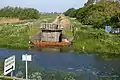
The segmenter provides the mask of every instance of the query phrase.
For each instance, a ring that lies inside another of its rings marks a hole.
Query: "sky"
[[[85,2],[86,4],[87,0],[1,0],[0,3],[0,8],[2,8],[6,6],[11,6],[26,7],[35,8],[41,12],[63,12],[70,8],[78,8],[83,7],[83,6]]]

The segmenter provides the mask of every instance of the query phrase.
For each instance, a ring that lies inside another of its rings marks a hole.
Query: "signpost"
[[[111,26],[105,26],[105,31],[109,33],[111,30]]]
[[[26,63],[26,80],[28,80],[28,70],[27,61],[32,61],[32,56],[30,55],[24,54],[26,55],[22,55],[22,61],[25,61]]]
[[[9,75],[7,74],[11,73],[11,78],[13,76],[13,72],[15,69],[15,56],[12,56],[10,57],[6,59],[5,58],[4,65],[4,75]]]

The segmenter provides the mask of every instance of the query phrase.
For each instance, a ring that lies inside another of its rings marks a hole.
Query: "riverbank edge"
[[[120,55],[120,53],[118,52],[115,53],[111,52],[113,53],[109,52],[101,51],[102,52],[94,51],[90,51],[78,49],[74,48],[74,46],[69,46],[71,47],[58,48],[61,49],[61,52],[74,52],[78,54],[84,53],[87,54],[91,54],[91,53],[96,55],[103,54],[104,55],[109,53],[111,55]],[[39,51],[41,49],[37,49],[26,47],[20,47],[22,48],[16,47],[0,47],[0,49],[8,49],[21,50],[30,50],[31,49]]]

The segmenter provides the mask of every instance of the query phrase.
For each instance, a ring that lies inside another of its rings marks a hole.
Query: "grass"
[[[71,19],[71,21],[74,27],[73,29],[74,31],[74,42],[75,42],[73,46],[74,50],[80,52],[78,51],[83,51],[83,47],[84,47],[84,51],[88,52],[107,53],[114,53],[119,54],[120,50],[120,35],[115,35],[107,33],[102,29],[95,29],[90,25],[83,25],[76,20],[75,19]],[[40,19],[36,20],[32,20],[20,23],[6,24],[1,24],[0,27],[0,47],[3,48],[14,48],[23,49],[27,49],[29,45],[28,43],[29,39],[29,36],[33,36],[34,35],[40,31],[40,23],[44,22],[46,19],[49,22],[53,22],[57,15],[58,14],[52,15],[54,14],[43,14],[45,15],[41,15]],[[67,35],[71,37],[73,36],[72,32],[69,30],[64,30],[66,34]],[[35,24],[33,25],[23,25],[29,22]]]
[[[71,30],[64,29],[65,34],[70,37],[73,37],[73,34]]]
[[[53,22],[55,19],[57,15],[58,17],[58,14],[43,14],[40,18],[40,19],[43,23],[45,21],[49,23],[49,22]]]
[[[38,26],[34,27],[31,27],[29,33],[28,31],[29,36],[33,36],[38,32],[40,31],[40,27]]]
[[[4,65],[3,61],[0,61],[0,75],[4,74],[3,73],[3,63]]]
[[[5,24],[0,24],[0,47],[3,48],[12,48],[16,49],[14,48],[21,49],[28,49],[29,45],[29,36],[33,36],[34,35],[38,32],[40,31],[40,23],[44,22],[44,18],[45,20],[46,18],[47,22],[51,22],[55,19],[57,15],[55,14],[51,14],[47,15],[49,14],[43,14],[45,15],[41,15],[40,19],[36,20],[28,20],[24,22],[17,23]]]
[[[30,31],[28,32],[29,36],[33,36],[39,32],[40,30],[40,23],[44,23],[44,21],[47,21],[48,23],[52,23],[55,19],[57,16],[57,14],[45,14],[41,16],[39,20],[37,20],[35,24],[37,25],[35,25],[31,27],[30,26]]]
[[[90,27],[92,26],[83,25],[78,22],[74,20],[73,22],[75,29],[74,33],[75,31],[74,42],[75,42],[73,46],[75,50],[76,51],[80,52],[83,51],[97,53],[103,53],[116,54],[120,54],[120,35],[115,35],[108,33],[106,33],[104,29],[97,29]],[[84,46],[84,51],[83,49]]]
[[[20,48],[20,49],[24,48],[28,48],[28,38],[29,40],[28,33],[29,27],[27,26],[20,26],[9,24],[8,25],[2,24],[4,25],[0,25],[0,29],[1,27],[0,32],[0,38],[1,36],[0,41],[0,47],[5,48]]]

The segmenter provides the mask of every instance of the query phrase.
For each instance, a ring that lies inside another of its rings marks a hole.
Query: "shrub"
[[[40,17],[40,15],[39,11],[35,10],[37,9],[31,8],[27,8],[13,7],[12,7],[9,6],[5,7],[1,9],[0,10],[0,17],[6,17],[9,18],[7,17],[12,18],[27,19],[36,19]]]
[[[104,28],[105,25],[116,26],[118,26],[120,21],[120,3],[116,2],[108,1],[103,1],[102,3],[102,1],[95,4],[92,4],[86,7],[80,8],[78,10],[74,10],[73,8],[68,10],[66,13],[70,13],[67,15],[71,17],[71,14],[74,13],[72,17],[78,18],[76,19],[82,23],[82,24],[89,25],[93,25],[95,29],[96,28]]]

